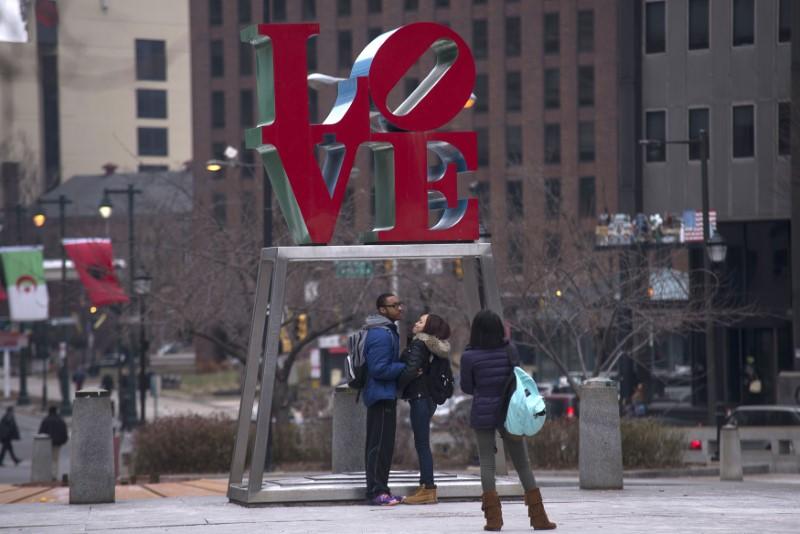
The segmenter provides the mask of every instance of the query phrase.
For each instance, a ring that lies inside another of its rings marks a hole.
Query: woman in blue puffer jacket
[[[475,432],[478,445],[482,490],[482,507],[486,520],[485,530],[499,531],[503,525],[501,505],[495,484],[495,442],[498,431],[503,441],[505,448],[509,453],[524,490],[531,526],[537,530],[556,529],[556,524],[550,522],[542,504],[542,498],[529,464],[524,438],[509,436],[503,427],[505,417],[504,406],[506,384],[519,358],[515,346],[505,339],[505,330],[501,318],[491,310],[483,310],[476,315],[472,323],[470,341],[461,358],[461,388],[465,393],[473,396],[470,423]]]

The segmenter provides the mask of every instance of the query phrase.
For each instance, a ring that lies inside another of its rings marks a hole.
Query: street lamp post
[[[63,321],[67,316],[66,281],[66,252],[63,243],[66,231],[66,220],[65,213],[66,205],[73,203],[65,195],[61,194],[57,199],[40,199],[37,204],[44,205],[59,205],[59,233],[61,245],[61,285],[60,314]],[[59,376],[62,399],[60,409],[61,415],[72,415],[69,388],[69,367],[68,358],[64,352],[64,357],[59,368]],[[33,216],[34,226],[41,227],[46,223],[46,215],[41,208]]]
[[[710,231],[708,170],[708,159],[709,155],[708,136],[706,130],[700,129],[697,137],[684,140],[668,140],[646,139],[640,140],[641,145],[658,145],[679,144],[698,147],[700,152],[702,209],[703,221],[703,246],[704,250],[703,259],[704,272],[703,281],[703,297],[705,306],[711,306],[711,262],[721,262],[725,260],[726,246],[723,239],[717,234],[712,238]],[[709,424],[715,424],[717,395],[715,345],[713,320],[707,311],[704,319],[706,364],[707,418]]]
[[[132,300],[135,291],[134,280],[136,263],[135,252],[135,238],[134,221],[135,195],[142,194],[141,190],[135,188],[134,184],[130,184],[124,189],[104,189],[102,200],[98,210],[102,218],[107,219],[111,216],[113,209],[110,196],[116,194],[127,196],[128,219],[128,239],[129,243],[128,264],[128,292]],[[126,405],[127,411],[124,416],[120,405],[120,414],[127,418],[128,423],[135,424],[137,419],[136,412],[136,377],[135,356],[131,349],[128,356],[128,392],[129,401]],[[129,310],[134,310],[132,301]],[[121,384],[120,386],[120,398],[122,395]]]
[[[19,371],[19,392],[17,400],[17,405],[22,406],[31,404],[27,386],[28,366],[28,362],[30,359],[31,352],[29,339],[29,346],[20,350]],[[16,245],[22,245],[22,227],[25,208],[20,204],[16,204],[15,208],[16,222],[15,220]],[[25,332],[24,323],[20,325],[20,330]]]
[[[139,382],[141,421],[146,422],[146,402],[147,380],[147,354],[148,346],[145,329],[144,320],[146,310],[145,305],[145,297],[150,294],[152,278],[146,272],[142,271],[135,277],[134,286],[139,302],[139,339],[140,367]]]

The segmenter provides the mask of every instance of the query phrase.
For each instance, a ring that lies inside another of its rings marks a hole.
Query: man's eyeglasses
[[[390,304],[386,304],[382,307],[391,308],[400,308],[404,306],[404,303],[400,302],[396,302],[398,303]]]

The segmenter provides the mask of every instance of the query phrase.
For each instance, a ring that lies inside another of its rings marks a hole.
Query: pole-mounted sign
[[[478,207],[476,198],[458,198],[457,173],[476,169],[477,154],[476,133],[471,131],[437,131],[457,115],[470,97],[476,74],[472,52],[460,36],[446,26],[425,22],[406,25],[378,36],[358,55],[349,78],[338,83],[336,100],[328,117],[320,124],[309,123],[305,42],[319,31],[319,24],[268,24],[252,26],[241,32],[242,40],[255,46],[258,83],[259,126],[246,132],[247,147],[258,151],[292,235],[297,244],[328,244],[331,239],[359,146],[369,146],[375,159],[375,220],[372,230],[361,235],[364,243],[471,241],[478,240]],[[428,51],[433,51],[437,62],[428,75],[400,105],[391,110],[388,101],[389,94],[413,65]],[[429,198],[444,199],[445,207],[437,222],[429,227]],[[378,111],[380,127],[370,127],[370,101]],[[429,169],[427,155],[430,149],[444,164]],[[324,148],[326,157],[321,169],[314,155],[318,145]]]

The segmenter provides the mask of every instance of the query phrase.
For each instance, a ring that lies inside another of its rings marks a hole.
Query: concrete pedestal
[[[581,388],[579,429],[579,481],[581,489],[623,489],[623,475],[619,410],[617,384],[612,380],[601,378],[594,378],[586,381]]]
[[[727,481],[743,481],[743,473],[741,447],[738,430],[737,426],[727,425],[720,430],[720,480]]]
[[[366,408],[361,400],[356,402],[356,391],[344,386],[339,386],[334,389],[332,452],[332,473],[364,472],[365,466],[364,450],[366,435]]]
[[[73,428],[71,454],[70,495],[70,504],[89,504],[115,502],[114,455],[111,406],[108,391],[99,389],[85,389],[77,392],[73,410]]]
[[[31,482],[52,482],[54,478],[53,469],[53,454],[51,437],[46,434],[35,434],[33,443],[31,465]]]

